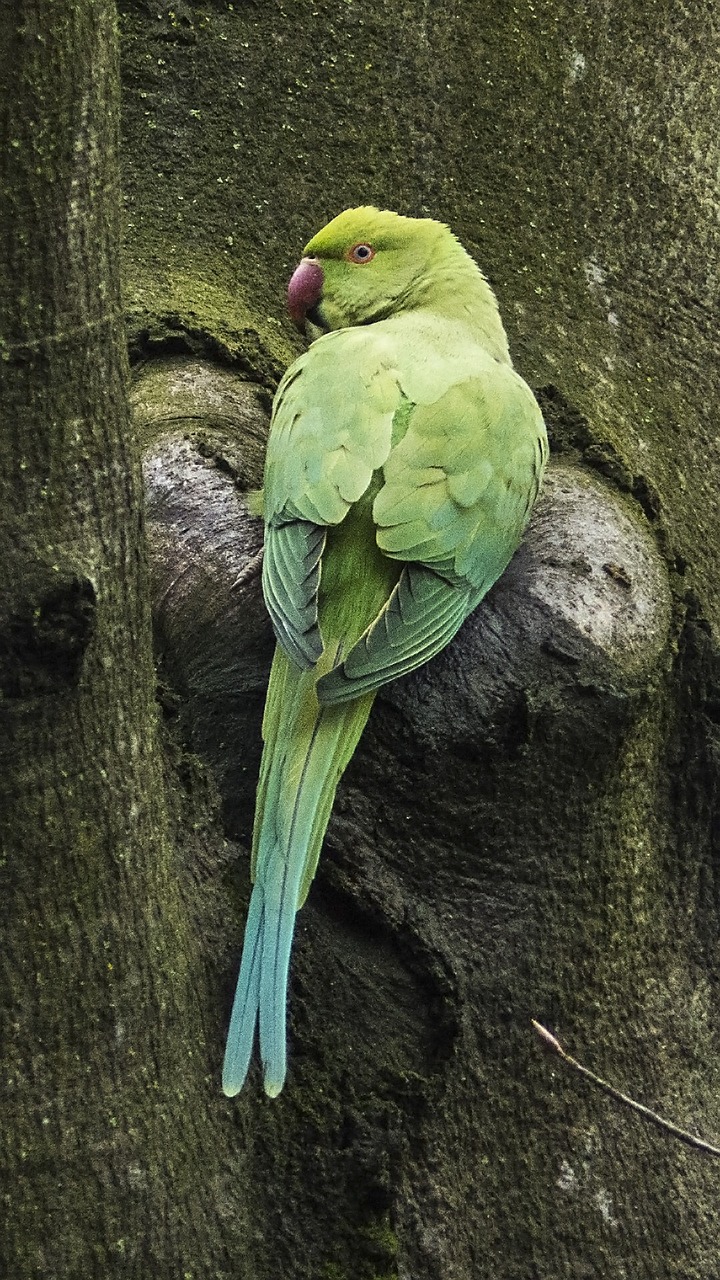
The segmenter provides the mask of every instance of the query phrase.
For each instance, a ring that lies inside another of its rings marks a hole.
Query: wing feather
[[[263,590],[277,639],[289,657],[303,669],[315,665],[324,647],[318,621],[318,588],[327,527],[339,524],[368,488],[375,471],[386,461],[391,447],[393,419],[402,397],[389,346],[367,329],[349,329],[331,333],[318,340],[286,373],[276,395],[267,452],[264,488],[264,511],[266,524]]]
[[[340,703],[376,689],[388,681],[415,669],[437,653],[452,639],[476,601],[475,593],[452,584],[424,565],[405,565],[397,584],[379,615],[349,652],[346,659],[319,680],[317,688],[318,697],[323,706]]]
[[[386,322],[328,333],[290,368],[277,393],[268,447],[265,482],[266,552],[263,584],[277,638],[289,656],[303,667],[313,666],[323,650],[317,612],[325,528],[339,524],[380,473],[383,478],[372,507],[378,549],[404,566],[397,584],[376,619],[339,665],[319,680],[318,695],[326,703],[346,701],[418,666],[449,642],[465,618],[504,570],[520,540],[545,467],[547,445],[543,420],[531,391],[511,366],[473,342],[448,347],[448,325],[401,315]]]
[[[320,562],[326,539],[326,530],[304,519],[267,526],[263,564],[263,592],[277,638],[288,655],[303,669],[313,666],[321,655],[323,646],[318,621],[318,589],[320,577]]]
[[[389,557],[405,562],[399,581],[382,611],[340,664],[318,682],[318,696],[324,704],[346,701],[415,669],[445,646],[503,571],[518,545],[538,490],[547,455],[545,430],[540,411],[529,388],[511,368],[479,353],[479,373],[446,387],[436,400],[416,404],[408,416],[407,428],[383,467],[385,481],[372,505],[379,548]]]

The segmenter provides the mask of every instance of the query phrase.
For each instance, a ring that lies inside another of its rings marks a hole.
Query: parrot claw
[[[237,577],[232,583],[230,589],[233,590],[246,585],[261,574],[264,552],[264,547],[261,547],[259,551],[247,561]]]

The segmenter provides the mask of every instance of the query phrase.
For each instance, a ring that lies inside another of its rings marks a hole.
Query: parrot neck
[[[428,295],[424,308],[465,329],[499,362],[511,365],[508,342],[494,296],[489,287],[481,276],[473,289],[459,288],[460,282],[449,277],[441,293],[433,297],[434,290]]]
[[[503,363],[511,364],[507,338],[500,316],[494,293],[479,268],[458,243],[458,251],[441,264],[435,264],[415,305],[469,329],[474,337],[494,357]]]

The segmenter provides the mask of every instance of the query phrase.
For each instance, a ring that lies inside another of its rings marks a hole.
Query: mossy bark
[[[2,22],[4,192],[15,202],[3,226],[3,410],[0,533],[9,582],[2,603],[3,978],[9,1089],[2,1175],[9,1211],[2,1270],[14,1277],[110,1275],[307,1280],[626,1280],[630,1276],[710,1280],[720,1251],[714,1164],[595,1094],[543,1051],[529,1025],[537,1017],[600,1074],[686,1127],[720,1140],[718,1056],[719,494],[718,390],[713,376],[717,151],[712,7],[551,1],[442,7],[416,1],[125,4],[125,275],[137,412],[145,453],[153,593],[167,749],[162,770],[153,694],[136,457],[126,429],[113,244],[116,103],[108,5],[35,2]],[[556,453],[546,492],[523,549],[500,584],[443,657],[380,697],[340,792],[317,879],[297,924],[291,993],[289,1084],[277,1102],[264,1099],[255,1077],[232,1103],[218,1093],[222,1042],[241,942],[263,693],[273,644],[254,576],[232,588],[260,535],[241,493],[258,483],[267,396],[296,345],[282,318],[283,284],[307,237],[342,206],[368,201],[448,220],[497,287],[516,362],[541,396]],[[233,850],[210,823],[214,789],[188,747],[212,765]]]
[[[252,1133],[247,1190],[262,1228],[252,1252],[254,1275],[493,1276],[621,1274],[630,1264],[671,1276],[674,1258],[690,1256],[685,1231],[691,1231],[700,1276],[718,1245],[714,1231],[702,1234],[715,1174],[705,1158],[673,1144],[563,1073],[533,1037],[532,1017],[550,1025],[597,1068],[690,1127],[717,1133],[711,958],[701,979],[694,949],[715,949],[715,894],[704,897],[702,925],[682,933],[676,921],[710,875],[715,797],[707,722],[676,704],[672,599],[665,564],[640,506],[582,467],[555,462],[523,550],[459,639],[426,670],[383,691],[339,794],[318,879],[299,919],[293,961],[290,1080],[278,1104],[268,1104],[253,1078],[237,1104]],[[163,671],[172,688],[183,735],[211,765],[220,785],[227,828],[245,843],[251,827],[263,695],[273,643],[255,574],[234,587],[244,554],[252,561],[260,534],[236,490],[254,482],[252,392],[239,382],[234,411],[239,435],[212,420],[227,373],[181,361],[145,365],[134,387],[137,412],[160,429],[146,455],[154,592]],[[684,769],[671,781],[678,744],[691,739],[697,814],[686,797],[678,828],[674,807],[685,789]],[[713,677],[711,653],[692,619],[680,644],[701,642],[704,693]],[[248,890],[246,864],[238,869],[235,969]],[[697,860],[689,883],[675,852],[678,839],[693,844]],[[647,1220],[661,1214],[657,1240],[647,1244]],[[693,1072],[681,1063],[693,1043]]]
[[[548,1],[508,4],[345,3],[143,5],[124,5],[128,224],[125,264],[135,354],[210,356],[267,389],[296,346],[282,319],[284,283],[307,238],[341,207],[368,202],[448,220],[497,289],[516,364],[540,394],[556,457],[545,501],[517,563],[447,656],[380,698],[337,801],[318,878],[299,920],[293,963],[290,1084],[273,1107],[249,1087],[236,1104],[252,1135],[246,1187],[260,1228],[250,1249],[255,1276],[549,1277],[712,1276],[719,1247],[712,1163],[656,1134],[575,1079],[534,1040],[529,1018],[543,1020],[605,1077],[686,1125],[718,1140],[718,724],[718,397],[714,348],[717,57],[712,6]],[[251,824],[262,699],[271,646],[254,581],[232,592],[243,541],[250,556],[259,536],[234,491],[257,482],[254,441],[238,408],[236,433],[212,421],[214,400],[187,364],[195,405],[178,410],[174,373],[159,363],[138,370],[140,416],[151,388],[166,430],[147,457],[159,637],[182,731],[218,776],[228,830],[246,844]],[[227,983],[233,983],[249,884],[242,859]]]
[[[173,835],[183,796],[164,783],[157,722],[138,454],[129,429],[126,344],[119,293],[117,140],[119,97],[114,5],[103,0],[34,0],[22,6],[4,6],[0,20],[1,121],[0,316],[0,870],[2,1098],[0,1273],[7,1277],[196,1276],[198,1256],[219,1275],[231,1246],[214,1217],[223,1186],[213,1124],[200,1100],[207,1087],[202,967],[197,940],[198,894],[191,913],[183,894],[182,844]]]

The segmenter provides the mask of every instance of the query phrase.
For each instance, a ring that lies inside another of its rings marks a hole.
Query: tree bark
[[[99,1275],[306,1280],[666,1280],[709,1280],[718,1269],[717,1166],[571,1074],[531,1030],[536,1018],[599,1075],[703,1138],[720,1141],[718,1048],[719,452],[715,354],[716,59],[711,6],[567,4],[428,6],[424,1],[270,5],[124,2],[124,255],[137,436],[143,444],[161,721],[155,706],[136,443],[128,432],[117,284],[116,82],[110,5],[38,0],[0,18],[2,105],[0,541],[6,572],[0,611],[3,1007],[7,1126],[0,1164],[7,1219],[0,1269],[14,1278]],[[290,1079],[278,1101],[263,1098],[256,1073],[236,1101],[220,1096],[219,1071],[249,892],[247,855],[272,635],[252,571],[261,533],[242,496],[259,483],[270,393],[298,344],[282,321],[284,280],[310,234],[343,206],[368,202],[448,220],[497,289],[516,364],[538,392],[552,436],[553,466],[527,540],[505,576],[443,656],[381,695],[339,794],[317,877],[297,925],[290,990]]]
[[[718,1140],[717,656],[718,394],[714,379],[714,221],[718,151],[713,108],[717,68],[711,8],[601,3],[438,7],[373,0],[362,5],[125,9],[128,238],[125,265],[135,355],[210,357],[266,388],[295,349],[278,324],[285,281],[307,238],[341,207],[368,202],[449,221],[496,287],[516,364],[541,396],[555,453],[545,500],[516,563],[446,656],[380,698],[340,792],[316,883],[299,919],[292,967],[290,1084],[274,1108],[248,1087],[235,1106],[253,1133],[248,1173],[260,1234],[250,1251],[254,1276],[509,1278],[712,1276],[718,1250],[713,1163],[656,1132],[572,1075],[539,1044],[529,1020],[537,1017],[603,1077],[708,1138]],[[236,488],[257,483],[240,410],[236,440],[210,422],[214,405],[199,385],[193,413],[151,446],[148,477],[159,636],[185,739],[210,762],[220,783],[227,829],[245,845],[250,833],[263,685],[272,644],[252,582],[232,593],[242,548],[226,553],[232,526],[252,556],[258,536],[247,513],[234,517]],[[234,979],[249,884],[244,860],[237,867],[236,937],[227,954],[229,990]],[[138,371],[139,400],[147,378],[175,380],[159,363]]]
[[[657,975],[661,964],[679,963],[679,937],[668,916],[678,887],[669,873],[661,894],[658,846],[670,820],[665,781],[669,707],[667,684],[671,600],[666,567],[640,508],[585,470],[556,461],[522,550],[459,638],[426,669],[383,690],[338,796],[320,875],[298,922],[293,964],[290,1080],[277,1107],[267,1107],[255,1076],[239,1102],[254,1133],[252,1195],[266,1188],[255,1212],[268,1226],[253,1259],[253,1274],[469,1277],[492,1267],[494,1275],[520,1276],[537,1256],[540,1274],[591,1274],[597,1257],[615,1274],[641,1252],[645,1217],[667,1192],[673,1208],[647,1266],[665,1267],[694,1213],[685,1191],[712,1185],[705,1158],[657,1134],[546,1060],[530,1024],[534,1017],[580,1039],[629,1089],[649,1076],[643,1058],[660,1037],[688,1045],[695,1015],[663,994]],[[259,523],[239,508],[237,490],[255,483],[253,392],[239,382],[221,423],[216,409],[229,375],[205,365],[173,360],[145,365],[134,384],[136,412],[156,433],[145,457],[157,636],[185,738],[210,764],[221,788],[226,825],[243,843],[249,839],[260,742],[260,718],[273,641],[256,574],[234,587],[243,554],[254,563]],[[653,1062],[653,1098],[670,1110],[680,1072],[664,1061]],[[242,871],[239,916],[244,915],[248,885]],[[704,1267],[715,1243],[701,1244]]]
[[[216,1213],[221,1183],[212,1116],[204,1119],[199,1098],[207,1088],[202,967],[197,942],[202,892],[187,906],[181,854],[202,837],[174,839],[184,802],[181,794],[166,793],[158,734],[138,455],[128,421],[126,344],[119,292],[118,73],[114,6],[104,0],[36,0],[23,6],[4,6],[0,19],[2,198],[0,269],[0,790],[3,1106],[0,1176],[4,1206],[0,1272],[7,1277],[169,1276],[191,1275],[198,1255],[210,1266],[227,1255]]]

